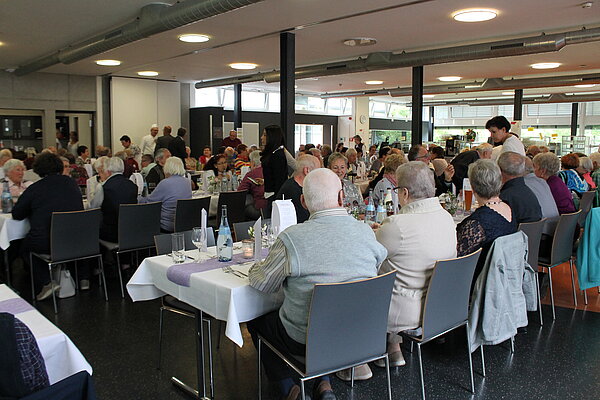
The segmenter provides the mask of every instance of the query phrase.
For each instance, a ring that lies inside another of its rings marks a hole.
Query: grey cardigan
[[[527,235],[520,231],[510,235],[502,236],[495,240],[489,251],[483,268],[477,280],[472,294],[469,318],[469,334],[471,341],[471,352],[475,351],[480,345],[494,345],[502,342],[516,335],[518,327],[527,326],[527,311],[537,311],[535,280],[535,272],[527,262],[528,242]]]

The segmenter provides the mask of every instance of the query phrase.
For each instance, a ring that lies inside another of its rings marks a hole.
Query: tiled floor
[[[478,352],[474,353],[476,395],[472,396],[468,390],[469,379],[465,337],[463,331],[449,336],[445,344],[432,343],[424,346],[424,367],[428,399],[589,399],[598,398],[600,391],[597,364],[600,353],[600,313],[557,307],[557,319],[552,323],[549,305],[543,307],[547,323],[540,328],[536,314],[530,314],[528,333],[517,335],[515,353],[511,354],[508,343],[485,348],[487,375],[484,379],[479,373],[481,369]],[[51,301],[39,303],[40,310],[70,336],[94,368],[94,377],[99,399],[182,399],[187,398],[169,382],[173,374],[194,383],[195,361],[194,323],[190,318],[168,314],[165,319],[162,371],[156,370],[159,301],[132,303],[130,299],[121,299],[117,281],[113,277],[109,282],[109,303],[105,302],[95,281],[91,290],[69,299],[59,300],[60,313],[54,317]],[[256,353],[246,332],[244,348],[238,348],[225,337],[215,357],[216,399],[256,399]],[[373,366],[374,376],[370,381],[356,383],[354,389],[335,378],[331,381],[339,399],[386,399],[386,383],[384,370]],[[407,366],[392,371],[393,399],[420,399],[417,355],[406,352]],[[559,272],[558,266],[555,270],[557,304],[569,304],[572,300],[570,289],[570,275]],[[275,387],[267,386],[263,393],[265,399],[277,399]],[[21,277],[16,283],[26,297],[27,281]],[[590,302],[599,303],[597,294],[590,290]]]

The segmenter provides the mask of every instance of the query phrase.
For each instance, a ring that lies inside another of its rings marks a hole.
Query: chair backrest
[[[481,253],[481,248],[475,252],[465,256],[453,259],[437,261],[432,274],[427,292],[423,315],[422,332],[422,339],[426,340],[459,325],[468,319],[469,298],[474,272]]]
[[[234,232],[236,241],[242,241],[240,240],[250,239],[250,236],[248,232],[248,229],[253,226],[256,222],[257,221],[248,221],[244,222],[238,222],[233,224]]]
[[[99,254],[99,231],[101,216],[101,209],[91,209],[91,210],[67,212],[56,212],[52,214],[50,247],[52,261],[58,261],[81,258]]]
[[[571,258],[573,249],[573,241],[576,228],[581,210],[577,211],[578,212],[567,214],[562,214],[559,219],[555,232],[553,240],[550,261],[552,266],[558,265],[568,261]]]
[[[140,196],[143,194],[144,184],[144,179],[141,173],[135,172],[133,172],[129,179],[134,183],[135,183],[138,188],[138,196]]]
[[[166,254],[171,252],[172,248],[172,243],[171,234],[165,233],[166,234],[154,235],[154,241],[157,255],[161,255]],[[192,250],[196,248],[192,241],[192,230],[182,232],[184,235],[184,244],[185,250]],[[207,246],[211,247],[216,245],[215,241],[214,232],[212,227],[207,227]]]
[[[201,210],[205,209],[207,213],[207,219],[210,208],[210,203],[211,199],[210,196],[207,197],[177,200],[174,228],[175,232],[181,232],[189,230],[195,227],[199,227],[201,224]]]
[[[527,223],[521,223],[519,226],[519,230],[523,232],[527,235],[528,239],[528,263],[536,270],[538,263],[539,249],[543,230],[547,219],[545,218],[539,221]]]
[[[306,373],[310,374],[342,367],[370,358],[383,355],[386,350],[386,341],[387,321],[392,290],[395,278],[395,270],[387,274],[368,279],[338,284],[317,284],[314,288],[310,308],[306,346]]]
[[[247,191],[232,191],[228,192],[222,192],[219,194],[217,214],[217,227],[220,222],[222,209],[222,205],[227,205],[227,215],[229,224],[245,221],[245,203]]]
[[[585,220],[590,210],[591,210],[592,204],[596,194],[596,190],[592,191],[587,191],[583,193],[580,201],[579,208],[581,212],[578,222],[582,227],[585,223]]]
[[[121,204],[119,209],[118,236],[119,250],[130,250],[150,247],[154,246],[154,236],[160,234],[160,228],[161,202],[152,202],[154,203],[136,204]]]

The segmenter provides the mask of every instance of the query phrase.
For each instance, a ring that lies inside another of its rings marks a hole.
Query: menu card
[[[254,241],[255,239],[254,247],[254,251],[255,261],[260,261],[262,258],[262,219],[259,217],[257,221],[255,223],[253,228],[254,230]]]
[[[277,235],[288,227],[297,223],[297,219],[296,212],[295,208],[291,200],[277,200],[273,202],[271,219],[273,228]]]

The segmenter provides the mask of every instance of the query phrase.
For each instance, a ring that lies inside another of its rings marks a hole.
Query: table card
[[[254,238],[255,242],[254,245],[254,253],[255,261],[261,261],[262,257],[262,220],[260,216],[257,221],[255,223],[253,228],[254,230]]]
[[[288,227],[297,223],[296,211],[292,201],[288,199],[289,200],[277,200],[273,202],[271,219],[272,223],[273,232],[276,232],[277,235]]]

